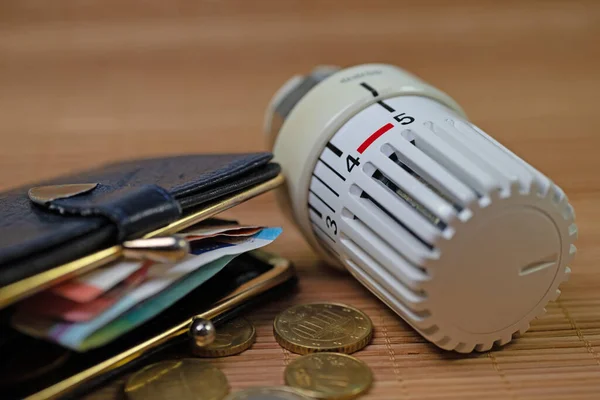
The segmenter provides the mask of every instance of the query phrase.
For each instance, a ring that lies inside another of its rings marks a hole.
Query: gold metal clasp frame
[[[6,286],[0,289],[0,310],[24,298],[32,295],[58,283],[72,278],[116,260],[127,254],[131,256],[136,254],[140,255],[142,248],[147,257],[150,252],[147,241],[144,246],[136,248],[135,240],[126,244],[116,245],[62,265],[41,273],[21,280]],[[278,187],[285,181],[281,174],[274,178],[214,203],[196,212],[190,214],[164,227],[158,229],[145,235],[142,239],[162,238],[171,235],[257,196]],[[47,200],[47,194],[39,193],[40,201]],[[89,190],[93,189],[90,183],[89,187],[83,188]],[[176,255],[176,253],[170,253],[170,256]],[[163,252],[164,257],[169,255]]]
[[[222,298],[209,310],[190,318],[154,337],[136,346],[94,366],[26,398],[25,400],[41,400],[56,399],[93,379],[125,364],[139,357],[145,353],[180,335],[189,334],[197,344],[206,345],[210,340],[203,343],[198,343],[197,338],[190,330],[200,320],[210,320],[291,279],[294,275],[293,266],[285,259],[274,256],[260,250],[250,252],[254,257],[260,260],[271,264],[273,268],[240,286],[236,290]]]

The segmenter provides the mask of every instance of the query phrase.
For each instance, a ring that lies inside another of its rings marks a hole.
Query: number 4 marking
[[[360,164],[359,157],[355,158],[350,155],[348,155],[346,159],[347,168],[348,172],[351,172],[355,166],[359,166]]]

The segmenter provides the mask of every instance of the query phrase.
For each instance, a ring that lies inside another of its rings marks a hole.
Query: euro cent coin
[[[223,357],[238,354],[250,348],[256,339],[256,332],[255,328],[251,322],[243,318],[238,318],[219,326],[216,331],[216,338],[210,345],[199,347],[192,345],[192,351],[195,356],[202,357]]]
[[[294,388],[288,387],[260,387],[258,388],[251,388],[230,394],[225,400],[311,400],[311,398],[302,394]]]
[[[296,305],[280,313],[274,320],[274,334],[277,341],[282,347],[294,353],[305,354],[316,352],[339,352],[349,354],[359,350],[366,346],[371,340],[373,332],[372,322],[366,314],[352,307],[340,304],[330,303],[314,303],[312,304]]]
[[[349,355],[338,353],[316,353],[303,356],[295,360],[285,368],[285,381],[287,385],[298,389],[308,396],[320,399],[352,399],[365,392],[369,389],[372,383],[372,374],[370,368],[363,362]]]
[[[148,366],[135,373],[127,380],[124,391],[129,400],[159,400],[167,399],[190,400],[221,400],[228,394],[229,386],[225,375],[218,369],[206,361],[194,359],[179,359],[159,362]]]

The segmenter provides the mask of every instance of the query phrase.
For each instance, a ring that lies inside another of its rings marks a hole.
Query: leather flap
[[[104,216],[116,225],[119,242],[134,236],[139,236],[165,225],[178,219],[181,214],[181,208],[176,200],[164,189],[156,185],[145,185],[138,187],[127,187],[121,188],[104,185],[98,185],[94,190],[71,197],[53,200],[45,204],[48,209],[62,214],[86,216]]]

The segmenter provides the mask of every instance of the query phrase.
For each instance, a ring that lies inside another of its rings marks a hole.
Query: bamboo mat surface
[[[6,188],[119,159],[196,152],[236,152],[264,150],[261,132],[263,111],[270,97],[289,76],[307,71],[317,64],[350,65],[373,61],[399,64],[452,95],[465,109],[474,122],[556,181],[566,191],[576,211],[580,235],[572,275],[559,301],[548,306],[548,313],[533,323],[529,331],[502,349],[467,356],[441,351],[427,343],[351,277],[324,266],[278,209],[272,193],[241,206],[227,215],[245,222],[284,226],[284,236],[270,248],[293,261],[299,271],[299,292],[257,308],[248,315],[259,331],[256,345],[241,355],[213,361],[224,372],[233,390],[254,386],[283,384],[283,369],[296,356],[278,347],[271,332],[274,315],[292,304],[321,300],[346,303],[367,312],[376,327],[373,342],[355,355],[373,368],[375,382],[366,399],[600,399],[600,180],[598,96],[600,92],[600,1],[500,1],[407,2],[393,1],[207,1],[185,2],[90,0],[84,2],[20,0],[0,2],[0,186]],[[121,397],[122,378],[89,395],[88,399],[101,400]]]

